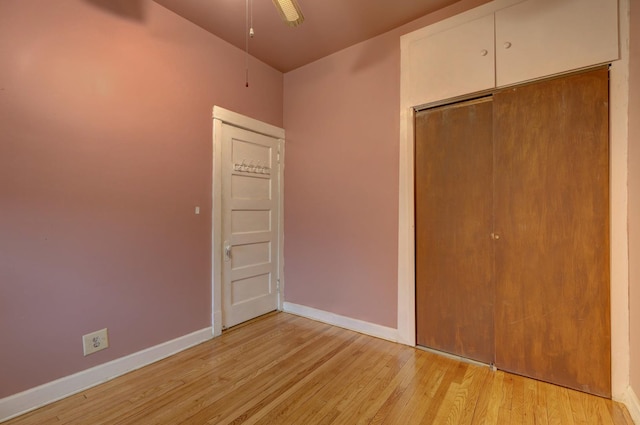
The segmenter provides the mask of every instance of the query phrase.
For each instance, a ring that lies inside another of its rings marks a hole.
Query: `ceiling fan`
[[[290,26],[294,27],[300,25],[304,21],[304,17],[300,8],[296,0],[273,0],[274,4],[280,13],[285,22]]]

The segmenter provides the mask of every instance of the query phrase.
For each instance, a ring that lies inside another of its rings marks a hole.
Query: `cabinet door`
[[[495,244],[496,302],[496,366],[501,369],[602,396],[610,397],[610,313],[609,260],[608,73],[605,68],[504,90],[494,94],[495,180],[495,231],[499,236]]]
[[[409,65],[409,82],[410,104],[418,105],[493,88],[495,84],[494,59],[494,27],[493,14],[467,23],[411,42],[408,49]]]
[[[496,80],[498,87],[608,62],[618,59],[618,13],[617,0],[529,0],[498,11],[495,15],[496,37]]]
[[[492,223],[492,106],[491,97],[481,101],[469,102],[419,112],[416,117],[416,305],[417,343],[421,345],[488,363],[494,360],[493,301],[493,249],[490,234]]]

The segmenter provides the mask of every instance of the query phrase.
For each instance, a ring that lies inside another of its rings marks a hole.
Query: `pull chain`
[[[245,32],[245,87],[249,88],[249,38],[254,38],[253,19],[253,0],[246,0],[246,9]]]
[[[249,87],[249,34],[248,36],[249,28],[249,0],[246,0],[246,8],[245,31],[245,69],[246,87]]]

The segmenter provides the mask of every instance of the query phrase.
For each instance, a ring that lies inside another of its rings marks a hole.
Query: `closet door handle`
[[[498,240],[500,239],[500,235],[496,233],[491,232],[493,233],[491,233],[491,238],[494,240]]]

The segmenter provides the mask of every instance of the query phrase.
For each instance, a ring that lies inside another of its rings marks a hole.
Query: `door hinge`
[[[277,163],[280,163],[280,151],[278,148],[277,155]]]
[[[276,281],[276,290],[279,294],[280,288],[280,281],[279,277]]]

